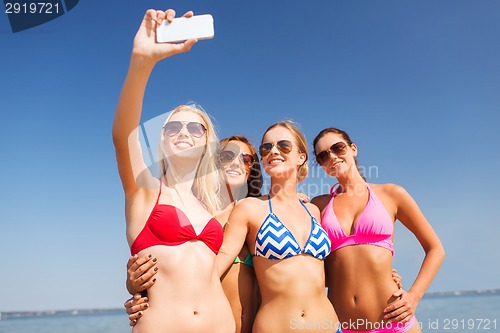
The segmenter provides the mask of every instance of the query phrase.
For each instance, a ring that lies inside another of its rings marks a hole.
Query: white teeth
[[[188,148],[192,146],[191,144],[187,142],[184,142],[180,141],[182,142],[177,142],[176,141],[175,146],[182,148]]]
[[[269,160],[269,164],[274,165],[283,163],[283,162],[282,160],[274,159],[270,161]]]
[[[228,170],[227,169],[226,174],[233,175],[241,175],[241,173],[237,171],[233,170]]]

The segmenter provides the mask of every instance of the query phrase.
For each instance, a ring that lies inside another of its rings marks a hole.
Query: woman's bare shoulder
[[[392,196],[399,195],[406,193],[406,190],[400,185],[392,183],[386,183],[382,184],[369,184],[369,185],[374,191],[382,193],[386,195]]]
[[[412,200],[410,194],[400,185],[392,183],[387,183],[383,184],[370,184],[370,186],[375,193],[382,201],[388,205],[393,205],[394,207],[398,207],[403,204]]]
[[[242,210],[249,210],[254,209],[265,203],[266,199],[267,201],[267,196],[263,196],[259,197],[248,197],[238,201],[235,206],[235,209]]]

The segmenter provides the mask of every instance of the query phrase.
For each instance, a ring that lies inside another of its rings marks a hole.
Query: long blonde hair
[[[204,205],[209,212],[214,216],[221,208],[221,203],[219,195],[221,186],[221,179],[217,167],[215,158],[218,144],[218,138],[212,121],[207,113],[197,104],[189,104],[176,107],[168,116],[165,123],[169,121],[173,115],[179,112],[194,112],[202,118],[206,126],[206,144],[204,152],[199,163],[192,189],[194,194]],[[160,146],[158,150],[160,167],[159,168],[161,178],[166,174],[168,167],[168,161]]]

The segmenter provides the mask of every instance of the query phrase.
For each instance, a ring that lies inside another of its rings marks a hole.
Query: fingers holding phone
[[[181,18],[175,18],[176,13],[172,8],[165,11],[151,9],[146,12],[134,39],[133,50],[133,55],[143,57],[155,63],[160,60],[179,53],[188,52],[197,41],[196,37],[190,37],[193,31],[181,24],[171,24],[179,20],[191,20],[195,14],[191,11],[186,12]],[[157,40],[157,35],[159,27],[171,25],[175,27],[166,30],[177,33],[183,33],[187,38],[175,40],[175,44],[173,40]],[[190,30],[187,36],[186,30]],[[194,24],[200,20],[195,20]],[[176,25],[180,29],[175,28]],[[213,31],[213,22],[212,29]]]

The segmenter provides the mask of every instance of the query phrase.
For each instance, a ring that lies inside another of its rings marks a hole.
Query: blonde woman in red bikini
[[[255,149],[245,136],[230,136],[220,141],[220,146],[217,152],[218,167],[225,181],[223,187],[227,190],[222,192],[222,210],[217,213],[216,219],[224,226],[236,202],[246,197],[259,197],[263,181],[260,165]],[[230,303],[236,325],[236,333],[250,333],[260,301],[258,287],[253,266],[253,260],[248,249],[245,245],[234,260],[233,264],[223,277],[221,281],[223,289]],[[134,296],[125,303],[125,307],[128,312],[131,326],[136,325],[145,313],[149,306],[146,290],[155,284],[158,261],[152,257],[138,258],[134,256],[129,259],[128,268],[127,290]],[[143,297],[136,293],[144,293]]]
[[[180,44],[157,44],[156,39],[156,26],[164,20],[172,21],[175,16],[175,11],[148,10],[135,36],[129,69],[120,96],[113,126],[113,138],[119,172],[125,195],[126,232],[132,255],[137,254],[139,258],[150,256],[158,259],[157,282],[148,288],[149,309],[133,329],[134,333],[199,332],[235,333],[235,325],[230,306],[221,285],[215,259],[222,243],[223,233],[222,225],[212,216],[221,208],[218,192],[220,188],[220,178],[216,168],[215,151],[218,140],[209,116],[200,107],[185,105],[179,106],[169,114],[160,134],[160,147],[161,166],[158,178],[154,177],[148,169],[142,156],[137,129],[140,121],[145,90],[149,76],[158,62],[175,54],[188,51],[197,40],[190,40]],[[190,17],[194,13],[188,12],[184,17]]]

